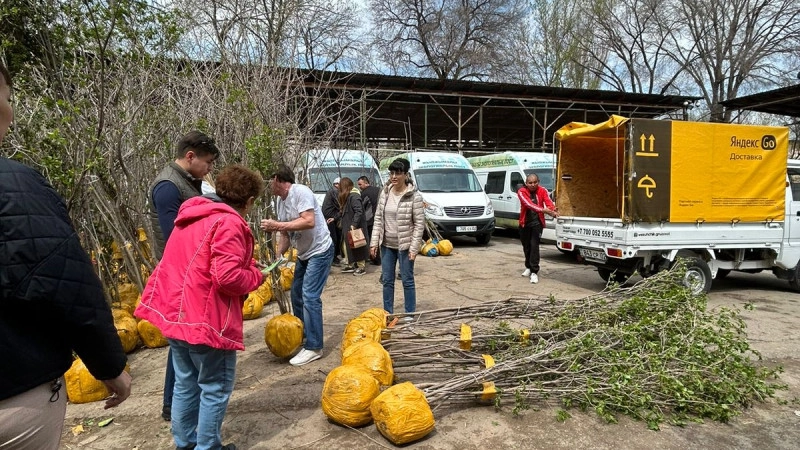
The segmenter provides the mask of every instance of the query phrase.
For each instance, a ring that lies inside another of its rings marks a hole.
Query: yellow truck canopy
[[[560,145],[558,157],[558,206],[562,215],[621,219],[625,221],[664,222],[743,222],[784,220],[786,169],[789,129],[781,127],[626,118],[613,116],[601,124],[570,123],[555,133]]]

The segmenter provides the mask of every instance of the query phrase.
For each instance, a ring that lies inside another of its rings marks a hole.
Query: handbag
[[[351,226],[351,230],[349,230],[347,236],[347,240],[349,247],[354,249],[363,247],[367,245],[366,239],[362,229]]]

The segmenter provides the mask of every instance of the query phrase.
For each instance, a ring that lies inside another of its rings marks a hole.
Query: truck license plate
[[[457,232],[473,232],[477,231],[477,226],[457,226],[456,229]]]
[[[584,248],[580,248],[579,252],[581,256],[588,260],[603,263],[607,262],[607,255],[602,251]]]

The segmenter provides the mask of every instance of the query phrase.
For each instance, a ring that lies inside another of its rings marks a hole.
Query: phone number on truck
[[[613,230],[604,230],[581,228],[575,228],[575,234],[579,235],[597,237],[614,239],[615,238]]]

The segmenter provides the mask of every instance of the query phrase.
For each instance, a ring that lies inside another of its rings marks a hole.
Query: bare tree
[[[585,2],[580,0],[533,0],[529,18],[516,29],[511,28],[507,31],[513,36],[510,48],[504,50],[509,56],[510,64],[497,74],[499,79],[518,83],[550,86],[580,88],[598,88],[601,80],[595,75],[597,62],[588,56],[596,55],[604,60],[604,49],[593,44],[593,39],[591,15],[584,14]],[[591,71],[586,67],[595,67]]]
[[[672,59],[688,73],[705,102],[709,112],[708,120],[726,122],[731,120],[732,111],[724,109],[720,103],[750,91],[767,86],[775,87],[776,80],[787,79],[787,72],[796,73],[797,67],[788,67],[783,63],[791,55],[796,55],[800,42],[800,3],[795,0],[681,0],[665,10],[684,26],[669,31],[665,37],[668,41]]]
[[[195,11],[191,16],[186,15],[187,38],[183,43],[192,50],[187,51],[196,58],[237,62],[244,64],[264,64],[272,66],[281,66],[325,69],[337,66],[349,66],[358,52],[357,37],[360,24],[354,0],[337,0],[330,2],[319,0],[260,0],[255,2],[243,0],[181,0],[181,9]]]
[[[603,85],[621,91],[654,94],[676,92],[676,83],[680,78],[683,68],[670,57],[670,51],[666,46],[664,35],[677,27],[677,17],[665,12],[665,2],[661,0],[599,0],[589,4],[590,18],[581,28],[573,28],[567,31],[577,34],[570,39],[580,48],[578,55],[584,59],[576,61],[601,80]],[[592,36],[586,36],[587,30]]]
[[[522,0],[370,0],[369,4],[376,27],[373,36],[374,47],[381,49],[382,60],[388,65],[407,64],[416,69],[416,75],[433,76],[440,79],[488,79],[493,73],[493,67],[507,64],[506,55],[497,50],[509,47],[504,41],[510,37],[508,31],[518,25],[523,18],[524,6]]]

